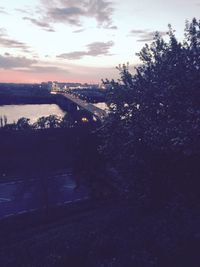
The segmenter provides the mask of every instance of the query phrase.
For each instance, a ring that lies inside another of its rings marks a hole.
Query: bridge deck
[[[101,120],[108,115],[106,111],[101,109],[97,107],[92,104],[80,99],[80,98],[74,95],[68,93],[58,92],[57,92],[53,94],[62,95],[67,98],[71,101],[77,104],[77,106],[78,106],[86,110],[91,113],[96,117]]]

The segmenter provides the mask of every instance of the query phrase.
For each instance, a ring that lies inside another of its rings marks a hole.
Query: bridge
[[[53,91],[52,94],[56,94],[58,96],[62,96],[67,100],[65,101],[70,102],[74,105],[75,104],[77,110],[77,106],[78,107],[85,110],[95,117],[97,119],[101,121],[108,115],[106,111],[99,108],[92,104],[80,99],[79,97],[65,92],[57,92]]]

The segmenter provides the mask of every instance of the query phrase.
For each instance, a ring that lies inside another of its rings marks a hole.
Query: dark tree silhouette
[[[153,196],[158,200],[171,196],[173,190],[175,196],[179,191],[182,194],[189,193],[193,196],[198,186],[198,179],[195,173],[198,167],[198,160],[200,152],[200,141],[199,143],[200,132],[200,22],[194,18],[191,23],[186,22],[185,33],[185,39],[181,42],[178,41],[170,24],[168,33],[169,41],[164,40],[157,32],[155,35],[154,40],[150,45],[146,44],[138,55],[141,61],[141,65],[135,69],[137,74],[133,75],[129,72],[128,65],[124,65],[119,67],[121,78],[119,81],[110,80],[103,81],[107,86],[107,103],[110,109],[110,114],[101,131],[103,142],[100,149],[108,159],[119,171],[125,181],[124,190],[126,193],[128,189],[131,193],[136,191],[140,196],[144,194]]]
[[[30,120],[30,119],[23,117],[19,119],[18,120],[16,124],[16,129],[19,130],[24,130],[31,129]]]

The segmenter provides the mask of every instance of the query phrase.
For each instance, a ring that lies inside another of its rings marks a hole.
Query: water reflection
[[[93,105],[103,110],[106,110],[107,112],[108,108],[108,107],[106,103],[104,102],[98,102],[100,103],[96,103]]]
[[[65,113],[58,105],[54,104],[27,104],[25,105],[6,105],[0,106],[0,117],[2,117],[6,116],[9,124],[10,123],[17,122],[18,119],[24,117],[29,118],[31,123],[32,123],[36,122],[38,118],[42,117],[46,117],[50,115],[64,116]]]

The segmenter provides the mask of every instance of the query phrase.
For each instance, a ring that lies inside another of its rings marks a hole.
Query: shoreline
[[[40,96],[21,96],[15,95],[9,96],[1,95],[0,93],[0,106],[6,105],[21,104],[23,105],[28,104],[57,104],[57,100],[55,96],[48,94],[50,95]]]

